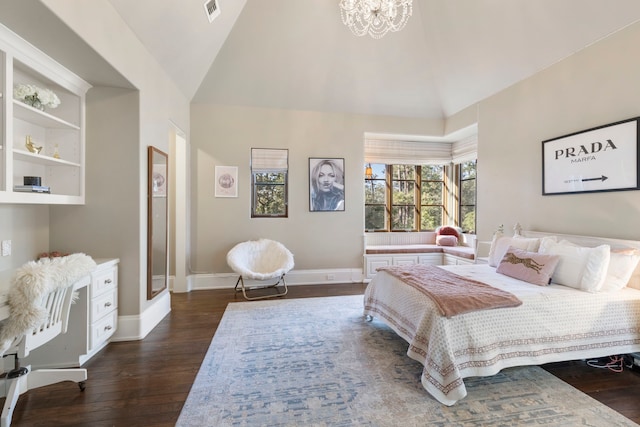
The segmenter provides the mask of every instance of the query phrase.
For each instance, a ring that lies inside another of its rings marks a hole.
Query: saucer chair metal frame
[[[239,243],[230,250],[227,255],[227,264],[239,275],[234,288],[237,293],[241,291],[246,300],[257,300],[285,296],[289,291],[284,277],[294,266],[293,254],[279,242],[267,239],[258,239]],[[277,293],[257,296],[250,296],[251,291],[272,288],[276,289],[281,282],[283,286],[282,291]],[[264,281],[276,281],[267,285],[249,286],[245,284],[245,279]]]

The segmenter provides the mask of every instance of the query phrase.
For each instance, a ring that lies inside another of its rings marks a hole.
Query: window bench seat
[[[377,269],[384,266],[399,265],[427,264],[435,265],[470,264],[475,263],[475,235],[465,235],[463,245],[457,246],[439,246],[435,244],[435,232],[423,232],[421,233],[378,233],[365,235],[365,251],[364,255],[365,281],[369,281],[374,276]]]

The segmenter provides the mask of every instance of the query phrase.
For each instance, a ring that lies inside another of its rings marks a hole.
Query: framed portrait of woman
[[[310,211],[314,212],[319,211],[345,211],[345,199],[344,158],[309,158],[309,167]]]

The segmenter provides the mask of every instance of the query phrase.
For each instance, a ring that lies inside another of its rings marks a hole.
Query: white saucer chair
[[[60,369],[31,369],[31,366],[20,366],[20,359],[25,358],[34,350],[66,332],[75,288],[88,285],[91,279],[86,274],[96,265],[91,258],[83,254],[73,254],[65,259],[44,260],[28,263],[19,269],[19,273],[14,280],[8,296],[10,315],[3,323],[0,333],[0,348],[3,359],[12,355],[15,361],[13,369],[6,373],[0,381],[0,397],[6,397],[0,419],[0,427],[10,427],[14,409],[20,395],[29,390],[65,381],[72,381],[78,383],[80,390],[84,390],[87,377],[87,370],[82,368]]]
[[[227,262],[233,271],[239,275],[235,287],[236,293],[241,289],[246,300],[256,300],[283,296],[287,294],[288,290],[285,280],[285,276],[294,266],[293,254],[282,244],[276,241],[267,239],[258,239],[239,243],[230,250],[227,255]],[[277,293],[255,296],[249,296],[251,290],[273,288],[277,290],[280,283],[284,286]],[[244,282],[248,279],[263,282],[277,280],[269,285],[249,286]]]

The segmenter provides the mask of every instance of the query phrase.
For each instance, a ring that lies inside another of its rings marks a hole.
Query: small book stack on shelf
[[[19,192],[24,192],[45,193],[50,193],[50,187],[48,186],[34,185],[15,185],[14,187],[14,191]]]

